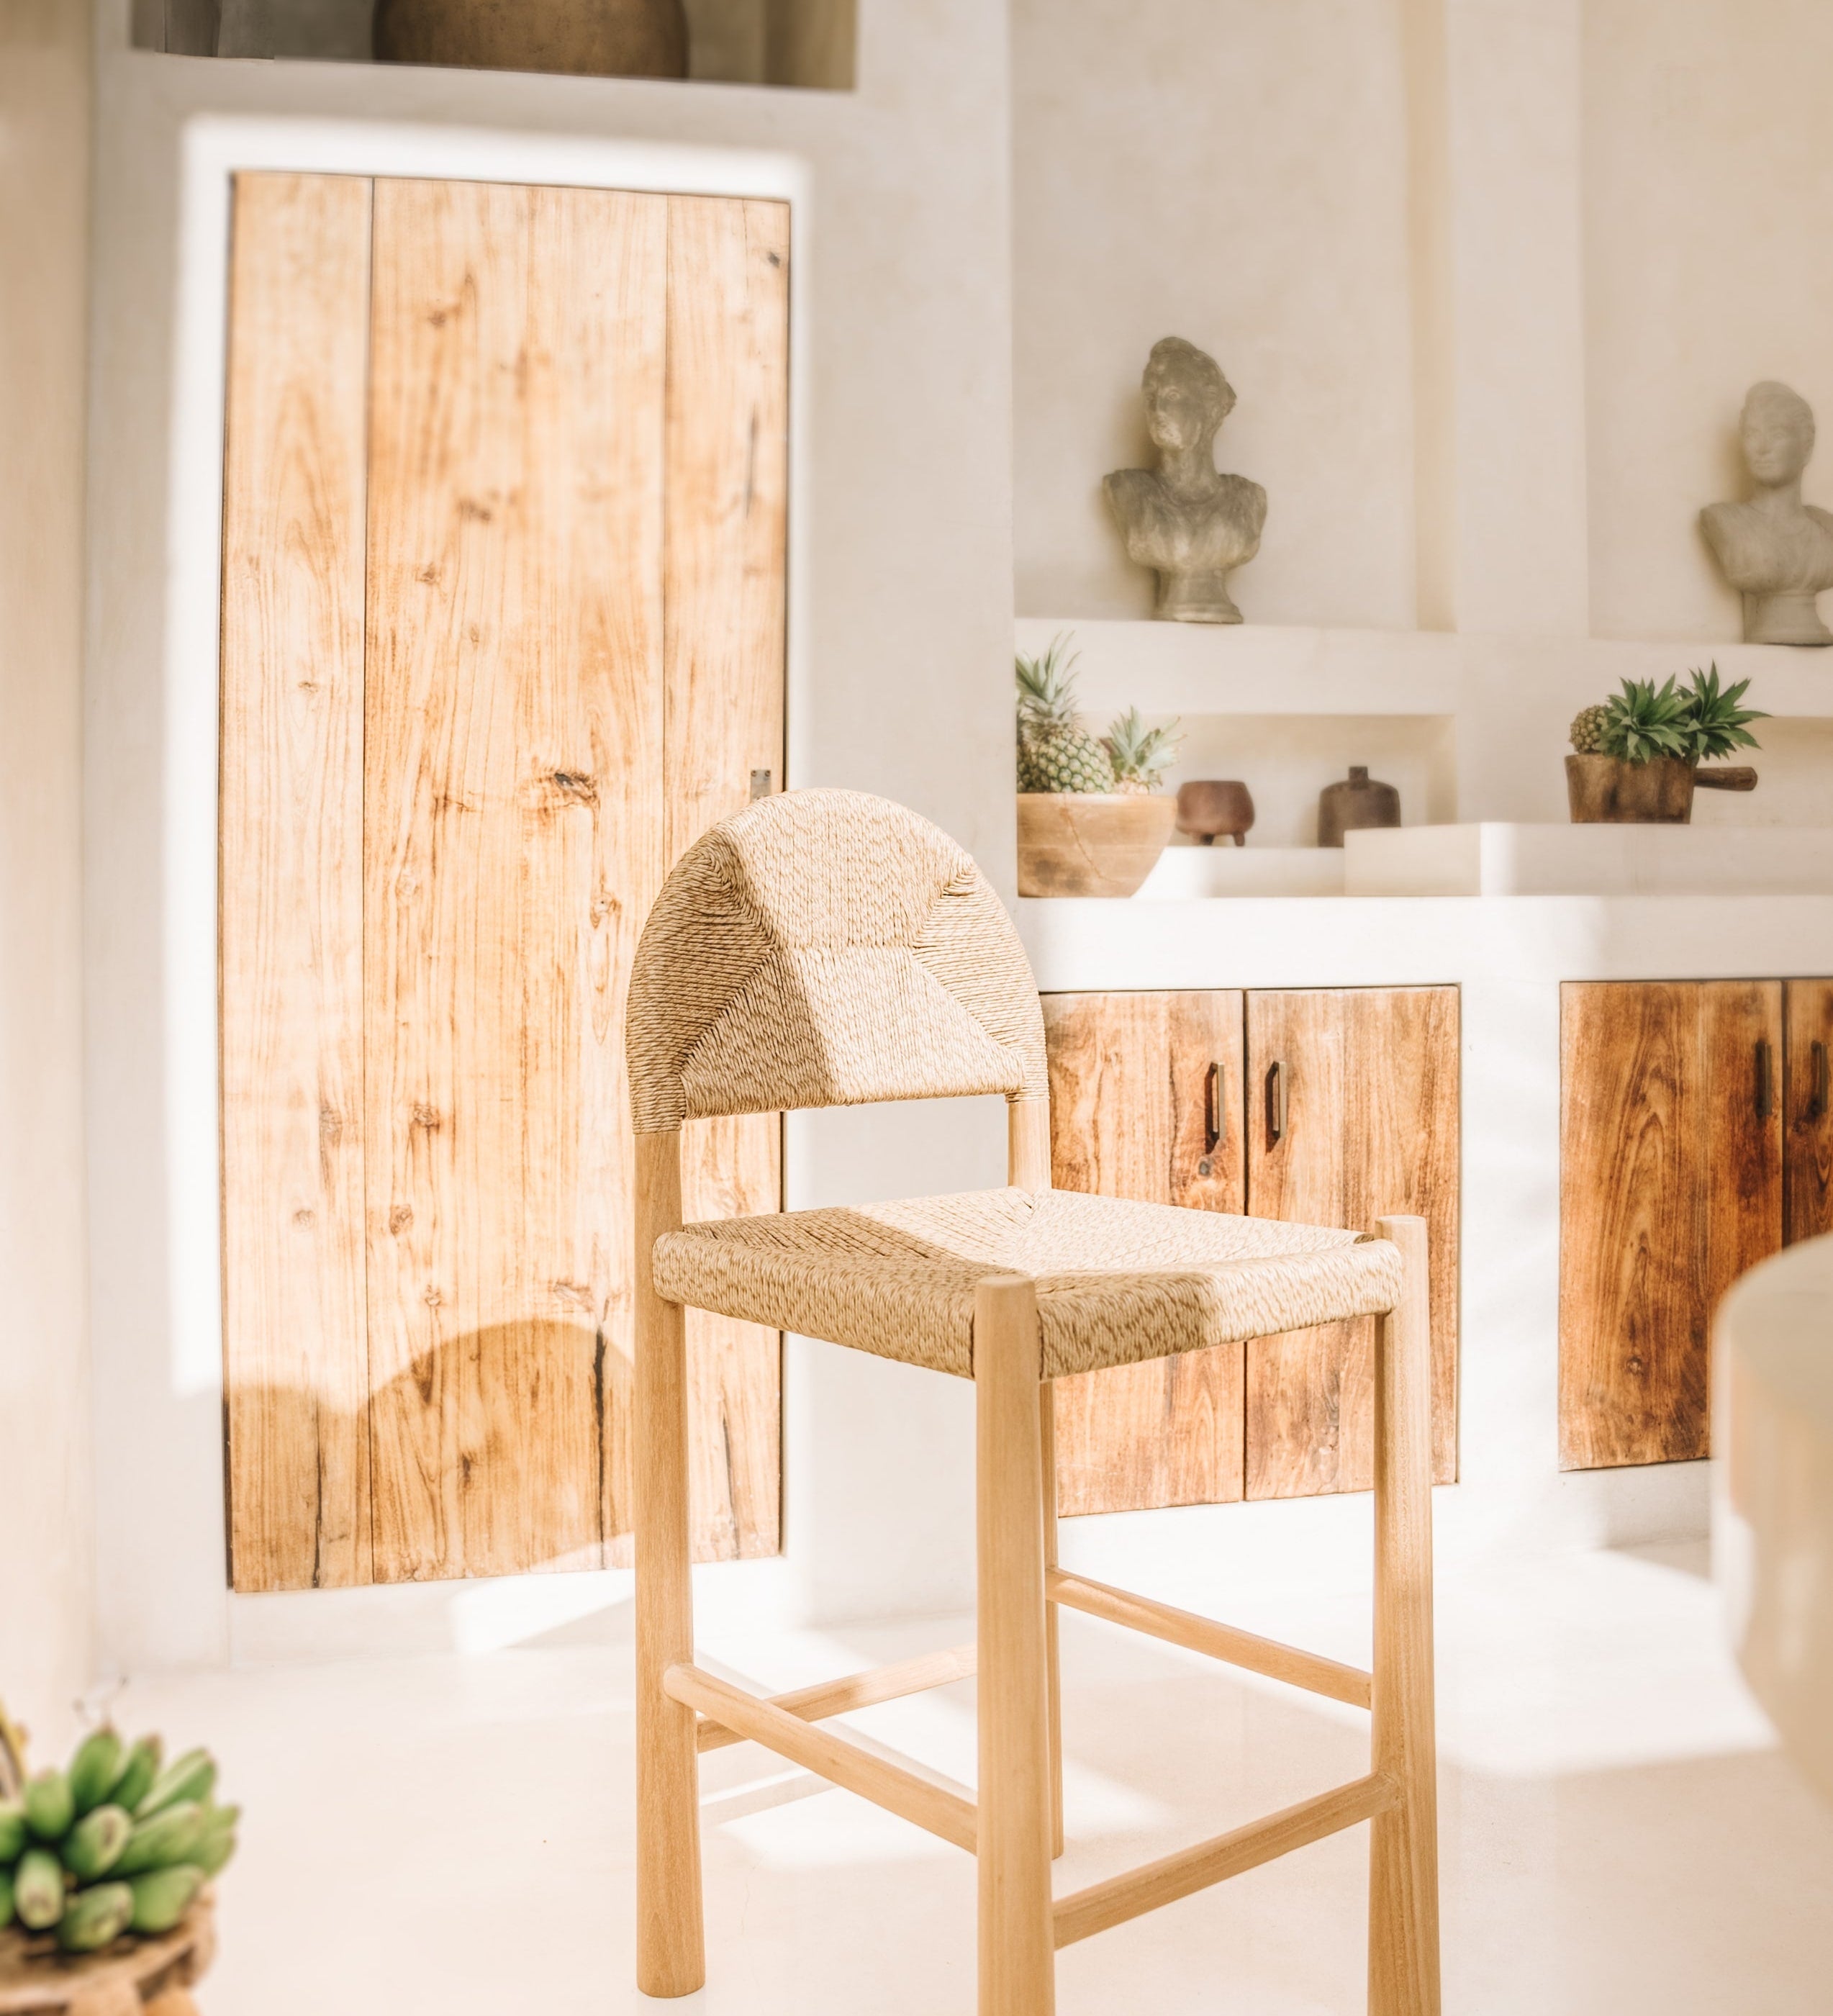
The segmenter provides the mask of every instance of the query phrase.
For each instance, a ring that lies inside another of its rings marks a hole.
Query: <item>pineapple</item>
[[[1604,732],[1612,711],[1608,705],[1589,705],[1580,711],[1571,724],[1570,739],[1572,749],[1579,754],[1602,754],[1604,748]]]
[[[1019,655],[1014,661],[1017,687],[1017,788],[1021,793],[1111,794],[1117,787],[1114,766],[1107,747],[1078,724],[1074,707],[1075,654],[1067,649],[1068,638],[1061,635],[1035,660]]]
[[[1178,722],[1147,729],[1136,706],[1114,720],[1104,741],[1111,761],[1118,793],[1132,795],[1147,795],[1161,790],[1165,772],[1175,757],[1180,738]]]

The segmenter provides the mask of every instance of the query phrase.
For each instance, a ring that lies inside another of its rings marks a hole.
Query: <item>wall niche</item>
[[[857,0],[685,0],[690,37],[689,80],[841,91],[854,88]],[[132,0],[132,41],[136,48],[193,56],[365,63],[373,61],[371,31],[375,0]]]

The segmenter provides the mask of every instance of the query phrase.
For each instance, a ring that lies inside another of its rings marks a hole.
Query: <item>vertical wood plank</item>
[[[371,184],[362,178],[260,173],[235,179],[229,290],[221,641],[219,918],[225,1363],[232,1575],[236,1589],[250,1591],[355,1585],[370,1579],[369,1451],[362,1196],[362,812],[365,488]]]
[[[1053,1183],[1061,1188],[1229,1212],[1243,1209],[1242,995],[1226,992],[1044,996],[1050,1069]],[[1233,1501],[1242,1496],[1243,1347],[1233,1345],[1066,1378],[1055,1383],[1060,1512],[1064,1516],[1168,1505]],[[1220,1121],[1220,1139],[1209,1141],[1210,1118]]]
[[[1363,1226],[1383,1214],[1417,1214],[1429,1223],[1435,1478],[1446,1482],[1456,1477],[1460,1145],[1460,1000],[1455,987],[1251,992],[1247,998],[1248,1208],[1253,1215],[1343,1226]],[[1247,1350],[1247,1496],[1259,1499],[1367,1489],[1373,1481],[1373,1319],[1251,1341]],[[1277,1063],[1285,1085],[1285,1132],[1275,1141],[1268,1111],[1269,1074]]]
[[[676,196],[668,199],[664,654],[667,856],[671,863],[708,827],[750,801],[754,772],[769,772],[770,790],[783,786],[788,427],[789,206],[782,203]],[[778,1333],[702,1312],[690,1312],[687,1326],[696,1557],[731,1558],[775,1553],[780,1542],[780,1339]],[[772,1114],[692,1123],[682,1132],[684,1209],[690,1220],[775,1210],[781,1206],[780,1120]]]
[[[1784,985],[1784,1092],[1785,1239],[1791,1243],[1833,1231],[1833,981],[1799,978]]]
[[[376,186],[366,794],[369,1257],[377,1575],[391,1579],[595,1564],[601,1558],[605,1456],[627,1440],[632,1288],[627,1216],[632,1175],[621,1057],[623,995],[631,950],[664,869],[661,596],[666,199],[606,192],[383,181]]]
[[[1741,1274],[1781,1249],[1784,1241],[1785,1201],[1784,1161],[1785,1035],[1782,985],[1776,981],[1729,981],[1702,985],[1701,1046],[1705,1071],[1705,1136],[1698,1168],[1705,1191],[1705,1252],[1700,1298],[1707,1348],[1698,1359],[1697,1407],[1703,1449],[1709,1453],[1711,1329],[1718,1301]]]
[[[1653,1461],[1701,1453],[1705,1339],[1698,1289],[1703,1268],[1703,1216],[1697,1157],[1704,1139],[1699,987],[1696,983],[1569,984],[1561,988],[1560,1426],[1562,1467],[1583,1468]]]

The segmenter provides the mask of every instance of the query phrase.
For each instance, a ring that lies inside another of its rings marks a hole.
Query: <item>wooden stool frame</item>
[[[697,1753],[748,1739],[977,1855],[980,2016],[1053,2016],[1054,1951],[1349,1827],[1371,1820],[1367,2005],[1371,2016],[1438,2016],[1440,2012],[1431,1602],[1430,1353],[1425,1221],[1387,1216],[1374,1229],[1401,1250],[1404,1283],[1398,1303],[1378,1320],[1375,1354],[1374,1671],[1368,1673],[1061,1571],[1057,1565],[1050,1384],[1040,1380],[1040,1337],[1034,1284],[1010,1276],[984,1281],[976,1294],[978,1643],[771,1698],[754,1695],[697,1667],[693,1659],[684,1310],[654,1291],[650,1265],[655,1239],[682,1224],[679,1133],[636,1137],[636,1667],[639,1988],[653,1997],[692,1994],[705,1981],[698,1816]],[[1064,1605],[1371,1712],[1371,1769],[1365,1777],[1143,1867],[1053,1900],[1050,1865],[1064,1843],[1057,1614]],[[978,1791],[822,1727],[824,1719],[978,1672]],[[1009,1181],[1032,1192],[1050,1187],[1047,1106],[1035,1099],[1010,1104]]]

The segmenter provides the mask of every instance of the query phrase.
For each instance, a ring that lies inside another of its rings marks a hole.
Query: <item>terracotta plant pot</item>
[[[1119,794],[1018,794],[1018,889],[1021,896],[1125,898],[1134,894],[1147,877],[1170,837],[1176,814],[1176,801],[1168,796]]]
[[[682,0],[378,0],[374,21],[374,51],[377,61],[461,67],[629,77],[683,77],[687,74],[687,30]]]

